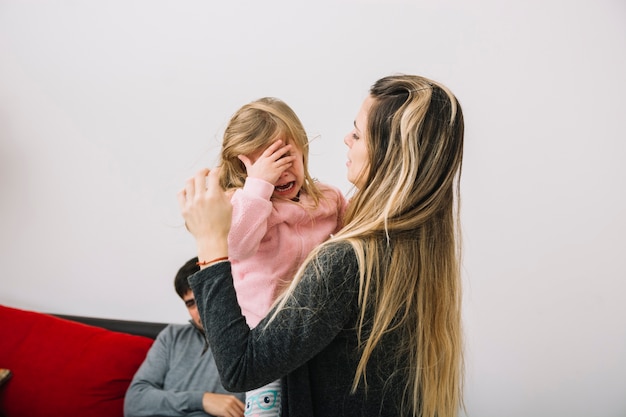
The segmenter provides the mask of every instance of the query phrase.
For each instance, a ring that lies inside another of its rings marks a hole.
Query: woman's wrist
[[[208,261],[202,260],[200,260],[195,264],[201,267],[207,267],[219,262],[221,262],[229,260],[228,256],[223,256],[225,257],[219,257]]]
[[[208,240],[198,241],[198,264],[201,269],[205,268],[215,263],[228,260],[228,245],[226,239],[210,239]]]

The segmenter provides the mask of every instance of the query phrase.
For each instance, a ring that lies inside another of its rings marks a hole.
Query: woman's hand
[[[232,206],[230,202],[230,197],[221,187],[219,183],[219,168],[211,170],[202,169],[193,177],[187,180],[184,188],[177,195],[179,206],[187,228],[196,240],[198,248],[198,255],[199,261],[207,261],[228,256],[228,247],[227,242],[232,216]]]

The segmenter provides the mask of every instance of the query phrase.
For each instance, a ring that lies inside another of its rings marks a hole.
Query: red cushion
[[[0,389],[0,414],[8,417],[73,416],[108,417],[123,416],[123,401],[126,390],[134,374],[144,359],[154,340],[146,337],[130,335],[70,321],[45,314],[12,308],[0,305],[0,367],[10,369],[13,375]]]

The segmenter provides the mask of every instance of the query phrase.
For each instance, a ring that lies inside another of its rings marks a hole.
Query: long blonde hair
[[[419,76],[398,75],[379,79],[370,90],[373,103],[368,115],[365,136],[369,159],[364,188],[356,191],[347,210],[344,228],[331,239],[316,249],[305,262],[313,261],[316,253],[326,245],[339,241],[348,241],[355,250],[360,267],[360,318],[357,331],[362,352],[353,382],[353,391],[362,383],[366,385],[366,368],[376,346],[390,332],[399,332],[402,342],[395,352],[396,368],[408,371],[402,407],[409,414],[422,417],[443,417],[456,416],[462,404],[463,366],[463,350],[461,316],[459,197],[459,183],[463,150],[464,123],[461,107],[452,92],[441,84]],[[302,276],[303,267],[285,295],[285,301]],[[364,336],[366,320],[372,328],[368,335]],[[365,315],[368,310],[373,312],[373,317]]]
[[[243,187],[247,173],[245,165],[238,159],[238,155],[248,155],[266,148],[280,137],[287,139],[301,151],[303,157],[304,179],[302,191],[312,197],[316,205],[321,198],[322,194],[308,171],[308,137],[300,120],[294,111],[282,100],[272,97],[263,97],[241,107],[231,118],[225,130],[222,145],[220,166],[221,164],[220,184],[224,189],[239,188]]]

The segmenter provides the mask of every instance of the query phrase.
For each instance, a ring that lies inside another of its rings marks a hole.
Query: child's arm
[[[233,214],[230,232],[228,239],[229,257],[233,260],[240,260],[245,259],[255,254],[263,237],[264,237],[267,231],[267,223],[272,211],[272,204],[270,199],[274,189],[273,185],[261,179],[248,177],[243,188],[235,191],[231,199],[233,207]]]

